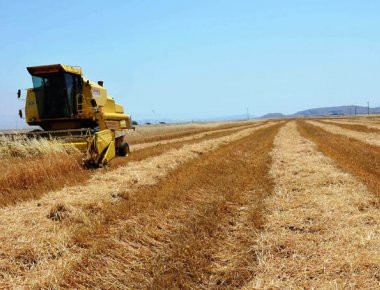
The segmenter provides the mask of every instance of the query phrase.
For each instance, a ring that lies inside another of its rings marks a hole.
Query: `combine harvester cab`
[[[122,106],[116,103],[114,99],[108,95],[102,81],[95,83],[83,78],[81,68],[58,64],[26,68],[32,77],[33,88],[27,89],[25,108],[25,116],[27,124],[41,127],[43,130],[36,130],[26,134],[31,137],[38,137],[57,138],[78,148],[86,154],[86,163],[94,165],[103,165],[107,163],[117,155],[124,156],[129,155],[129,147],[125,138],[128,129],[132,129],[130,116],[125,114]],[[22,117],[22,110],[18,113]],[[17,96],[21,95],[20,89]]]

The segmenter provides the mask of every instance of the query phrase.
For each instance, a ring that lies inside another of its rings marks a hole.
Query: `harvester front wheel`
[[[124,142],[119,146],[117,151],[119,156],[127,156],[131,153],[130,152],[129,146],[127,142]]]

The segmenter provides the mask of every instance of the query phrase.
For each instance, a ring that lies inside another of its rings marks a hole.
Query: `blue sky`
[[[33,84],[25,66],[59,63],[82,66],[85,76],[95,81],[102,79],[110,95],[114,96],[135,119],[156,117],[178,119],[204,118],[243,114],[248,106],[251,115],[260,115],[270,112],[290,113],[313,107],[354,104],[365,105],[367,101],[374,105],[380,106],[379,82],[380,58],[380,1],[370,0],[297,0],[268,0],[264,1],[222,0],[181,0],[67,1],[10,1],[0,0],[0,96],[2,103],[0,110],[0,127],[22,126],[24,120],[18,120],[17,111],[24,104],[16,100],[17,88],[27,88]]]

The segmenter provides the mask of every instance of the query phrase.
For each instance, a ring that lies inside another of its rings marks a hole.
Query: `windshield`
[[[36,75],[32,76],[33,83],[39,115],[41,119],[66,118],[71,118],[76,112],[76,96],[79,92],[79,80],[80,76],[68,73],[48,73],[50,74]]]

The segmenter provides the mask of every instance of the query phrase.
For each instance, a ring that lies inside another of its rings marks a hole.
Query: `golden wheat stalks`
[[[0,158],[15,157],[27,157],[58,153],[75,154],[79,153],[78,149],[73,146],[67,145],[56,139],[30,138],[20,135],[10,137],[2,135],[4,136],[0,136]]]

